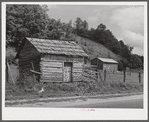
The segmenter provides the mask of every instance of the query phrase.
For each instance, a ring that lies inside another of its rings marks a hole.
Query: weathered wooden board
[[[43,74],[50,74],[52,71],[44,71],[46,70],[42,71]],[[61,71],[57,71],[57,74],[58,73],[63,73]],[[56,71],[53,71],[55,74]]]
[[[74,83],[76,81],[82,81],[82,79],[73,79]]]
[[[62,63],[60,62],[40,62],[40,64],[42,67],[46,67],[44,66],[49,67],[62,67]]]
[[[53,71],[55,70],[62,71],[62,68],[56,67],[41,67],[42,70],[46,70]]]
[[[57,61],[41,61],[42,64],[49,64],[53,65],[57,64],[58,65],[62,65],[62,62],[57,62],[59,61],[55,62]]]
[[[45,64],[43,65],[39,65],[42,67],[47,67],[45,68],[52,67],[50,68],[55,67],[55,68],[58,67],[62,68],[62,66],[60,65],[51,65]]]
[[[59,80],[53,80],[45,79],[41,79],[40,82],[62,82],[61,80],[57,81]]]
[[[86,70],[83,71],[89,74],[94,74],[98,73],[98,72],[91,70],[84,69]]]
[[[56,61],[62,62],[66,60],[60,60],[48,59],[41,59],[41,61],[47,62],[51,61],[54,62],[58,62]]]
[[[62,81],[62,78],[54,78],[46,77],[42,77],[41,80],[47,80],[58,81]]]
[[[90,74],[83,72],[84,73],[81,75],[86,76],[96,77],[98,75],[94,74]]]
[[[49,72],[45,73],[47,72],[42,72],[42,74],[49,75],[62,75],[62,72]]]
[[[56,60],[66,60],[66,56],[56,55],[46,55],[42,56],[41,60],[45,61]]]
[[[81,81],[82,79],[82,77],[75,77],[74,76],[73,81]]]
[[[81,73],[73,73],[73,77],[80,76],[83,74]]]
[[[41,75],[42,80],[43,78],[47,78],[51,79],[49,78],[54,79],[62,79],[62,76],[53,76],[43,75],[45,76]]]
[[[74,60],[72,61],[77,62],[83,62],[83,58],[80,58],[76,57],[72,59]]]
[[[78,63],[74,62],[73,65],[73,67],[83,67],[83,63],[79,62],[81,63],[77,62]]]
[[[55,82],[60,81],[62,82],[62,79],[60,78],[54,78],[44,77],[39,79],[42,80],[51,81],[52,83],[52,81],[54,82],[57,81]]]
[[[90,78],[84,77],[82,75],[82,80],[85,81],[90,82],[92,80]]]
[[[83,72],[83,69],[81,68],[73,68],[73,72]]]
[[[54,75],[42,74],[41,77],[47,77],[58,78],[62,78],[62,74],[60,75],[55,75],[57,74]]]
[[[62,68],[58,69],[60,68],[46,68],[45,67],[41,68],[41,69],[43,73],[46,72],[62,72]]]
[[[58,55],[45,55],[43,56],[42,56],[41,60],[44,61],[60,61],[73,62],[73,61],[76,62],[83,62],[83,58],[79,57],[66,56]]]

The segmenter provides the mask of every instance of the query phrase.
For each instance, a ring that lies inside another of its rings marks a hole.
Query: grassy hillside
[[[76,43],[78,43],[89,56],[89,59],[92,59],[98,56],[98,57],[107,58],[111,58],[117,61],[121,60],[122,59],[123,59],[121,56],[117,55],[107,48],[101,44],[93,41],[89,39],[85,38],[75,35],[74,35],[73,39],[74,39]]]

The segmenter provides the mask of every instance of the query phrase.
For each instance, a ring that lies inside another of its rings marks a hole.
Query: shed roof
[[[99,58],[99,57],[97,58],[103,62],[108,63],[118,63],[118,62],[112,59],[104,58]]]
[[[69,55],[84,56],[88,57],[88,56],[83,50],[80,46],[73,41],[69,41],[55,40],[46,39],[30,38],[26,37],[27,40],[31,42],[40,53],[49,54],[60,54]]]

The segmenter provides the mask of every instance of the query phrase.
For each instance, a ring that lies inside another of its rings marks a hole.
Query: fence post
[[[125,73],[126,73],[124,69],[124,83],[125,83],[126,74]]]
[[[6,81],[9,82],[9,76],[7,63],[5,64],[6,68]]]
[[[8,70],[10,74],[13,84],[15,85],[15,81],[14,81],[10,67],[7,61]]]
[[[140,71],[138,77],[139,75],[139,83],[141,83],[141,74]]]
[[[103,80],[101,76],[100,69],[98,73],[98,74],[101,81],[105,80],[104,79]]]
[[[104,81],[106,81],[106,70],[104,70]]]
[[[99,83],[99,72],[97,72],[97,79]]]

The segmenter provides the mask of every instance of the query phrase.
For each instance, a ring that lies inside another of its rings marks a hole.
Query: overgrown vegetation
[[[77,96],[86,96],[103,94],[125,93],[142,92],[143,92],[143,85],[142,83],[138,84],[132,83],[114,82],[103,83],[103,82],[76,82],[72,83],[51,83],[44,85],[45,86],[44,88],[44,92],[39,94],[38,92],[44,86],[41,85],[36,86],[36,90],[28,91],[25,90],[21,88],[19,88],[15,86],[9,85],[11,86],[7,86],[6,90],[7,90],[6,94],[6,98],[7,100],[12,99],[27,99],[52,97]],[[10,89],[7,89],[8,88]]]

